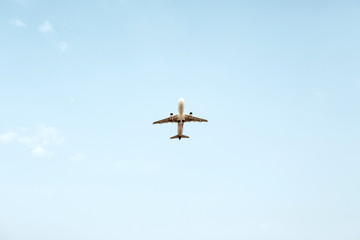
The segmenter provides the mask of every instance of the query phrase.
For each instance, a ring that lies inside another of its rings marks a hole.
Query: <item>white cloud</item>
[[[59,47],[62,52],[65,52],[68,48],[68,44],[69,43],[63,41],[59,42]]]
[[[70,100],[71,102],[75,102],[77,100],[75,98],[71,98]]]
[[[58,39],[59,38],[57,33],[52,25],[49,21],[44,21],[38,28],[39,31],[45,36],[50,38],[54,40],[56,40],[58,49],[63,52],[67,51],[69,46],[68,42],[64,41],[57,41]]]
[[[40,25],[38,29],[41,33],[45,34],[55,32],[55,31],[52,26],[50,22],[49,21],[45,21],[41,26]]]
[[[50,150],[61,145],[62,145],[64,139],[59,136],[59,131],[52,127],[44,126],[46,125],[42,125],[32,131],[34,133],[30,134],[28,133],[28,129],[26,128],[19,129],[18,132],[10,132],[0,135],[0,143],[9,143],[15,141],[23,144],[32,151],[33,154],[40,157],[45,156],[49,156],[54,153]]]
[[[18,137],[18,134],[13,132],[10,132],[0,135],[0,143],[8,143],[13,141],[14,140]]]
[[[70,158],[71,160],[76,161],[81,161],[85,159],[87,157],[84,155],[79,153],[77,154],[76,154]]]
[[[45,150],[41,147],[37,147],[32,150],[32,151],[35,155],[40,157],[45,155]]]
[[[24,142],[27,146],[31,147],[37,145],[47,146],[52,145],[61,145],[63,141],[63,139],[58,136],[59,131],[54,128],[43,125],[39,127],[38,127],[36,131],[33,135],[29,136],[25,136],[19,137],[20,142]]]
[[[19,19],[13,19],[10,21],[10,25],[11,24],[18,27],[26,27],[26,24]]]

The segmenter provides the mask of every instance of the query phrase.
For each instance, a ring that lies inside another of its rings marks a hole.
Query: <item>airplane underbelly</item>
[[[178,135],[180,135],[181,137],[183,130],[183,126],[180,122],[178,125]]]

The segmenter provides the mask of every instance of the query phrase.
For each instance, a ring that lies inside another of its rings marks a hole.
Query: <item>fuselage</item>
[[[170,113],[170,117],[153,122],[153,124],[173,123],[178,123],[178,130],[177,135],[170,137],[170,139],[177,139],[177,137],[180,141],[182,138],[190,138],[189,136],[183,135],[183,130],[185,122],[208,122],[208,120],[193,116],[193,114],[191,111],[188,116],[185,114],[184,109],[184,99],[180,97],[178,104],[178,114],[174,115],[173,113]]]
[[[178,106],[178,132],[179,138],[182,136],[184,123],[185,122],[184,105],[184,100],[182,97],[179,101]]]

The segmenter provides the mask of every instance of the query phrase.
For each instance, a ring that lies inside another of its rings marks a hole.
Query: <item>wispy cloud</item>
[[[37,147],[32,150],[33,154],[40,157],[44,156],[46,152],[45,151],[42,147]]]
[[[0,135],[0,143],[9,143],[18,138],[18,134],[13,132],[10,132]]]
[[[62,52],[65,52],[68,48],[68,44],[69,43],[63,41],[59,42],[59,47]]]
[[[29,133],[29,130],[24,128],[20,129],[16,132],[11,132],[5,133],[0,135],[0,143],[10,143],[16,141],[25,145],[34,155],[39,157],[46,156],[50,156],[55,152],[51,151],[54,147],[61,146],[64,140],[59,134],[59,131],[52,127],[44,126],[46,125],[42,125],[37,128],[33,129],[31,133]]]
[[[53,27],[49,21],[45,21],[44,23],[40,25],[38,29],[40,32],[44,34],[55,33],[55,31]]]
[[[11,21],[10,19],[10,24],[11,24],[17,27],[26,27],[26,24],[24,22],[19,19],[12,19]]]
[[[56,41],[58,49],[62,52],[64,52],[68,50],[68,42],[64,41],[58,41],[58,36],[57,32],[53,26],[49,21],[45,21],[38,27],[38,31],[42,33],[43,35],[52,39]]]

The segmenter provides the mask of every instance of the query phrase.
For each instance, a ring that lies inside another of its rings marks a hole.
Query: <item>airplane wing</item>
[[[171,117],[166,118],[158,121],[153,122],[153,124],[160,124],[172,122],[177,122],[178,118],[178,115],[174,115],[171,120]]]
[[[191,115],[185,115],[185,122],[208,122],[208,120],[200,118],[195,117]]]

